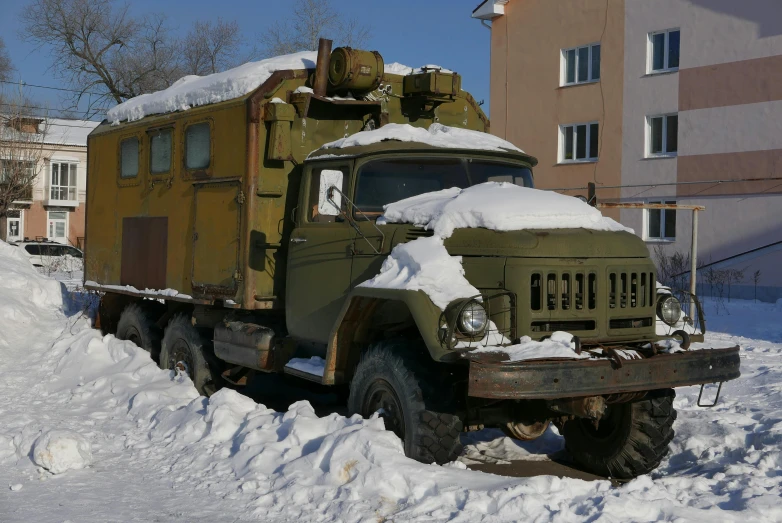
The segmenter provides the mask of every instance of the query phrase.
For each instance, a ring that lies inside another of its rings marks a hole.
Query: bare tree
[[[265,31],[261,34],[260,39],[264,56],[273,56],[303,51],[313,51],[317,49],[319,37],[327,37],[335,40],[338,45],[345,45],[353,47],[360,47],[366,44],[371,34],[371,29],[354,18],[347,18],[340,15],[335,9],[331,0],[295,0],[290,17],[282,21],[276,21]]]
[[[233,65],[242,42],[236,22],[197,22],[185,39],[175,34],[164,15],[157,14],[135,17],[130,14],[128,4],[121,4],[115,0],[31,0],[31,4],[20,14],[22,25],[20,36],[27,41],[50,50],[54,69],[76,92],[71,101],[74,108],[86,101],[88,115],[96,114],[107,106],[146,93],[166,88],[186,73],[202,74],[214,72]]]
[[[210,21],[196,21],[188,34],[184,38],[182,49],[182,66],[185,74],[203,75],[215,73],[236,66],[236,59],[241,47],[241,38],[238,23],[234,21],[225,21],[218,17],[214,24]]]
[[[31,200],[33,187],[38,176],[43,168],[44,150],[44,137],[48,129],[46,117],[30,116],[23,99],[3,105],[3,110],[0,114],[0,239],[7,240],[7,222],[9,211],[13,210],[14,202],[21,200]]]
[[[9,56],[6,50],[4,41],[0,36],[0,80],[6,81],[10,80],[10,76],[13,70],[12,64]]]

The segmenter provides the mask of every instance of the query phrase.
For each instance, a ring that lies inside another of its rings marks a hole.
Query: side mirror
[[[341,189],[343,185],[343,172],[338,170],[327,170],[325,169],[321,171],[320,178],[318,205],[318,214],[328,216],[339,216],[342,205],[342,198]],[[334,187],[338,190],[330,190]]]

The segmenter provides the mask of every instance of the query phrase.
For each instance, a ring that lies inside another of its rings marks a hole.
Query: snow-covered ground
[[[64,291],[58,282],[42,277],[12,249],[0,243],[0,521],[302,521],[709,521],[782,521],[782,306],[733,301],[715,317],[713,303],[706,303],[711,333],[706,336],[710,344],[742,343],[742,377],[725,385],[719,405],[712,409],[696,408],[697,387],[679,389],[676,404],[679,414],[670,455],[656,472],[617,488],[607,481],[590,482],[546,476],[524,479],[507,478],[464,469],[462,461],[444,467],[420,464],[403,457],[401,442],[376,419],[346,418],[336,414],[318,417],[307,402],[293,403],[287,412],[275,412],[231,390],[222,390],[209,399],[198,396],[188,379],[158,369],[145,352],[130,344],[96,332],[71,298],[63,308]],[[536,461],[562,450],[562,442],[553,429],[537,441],[522,444],[488,431],[471,435],[464,460],[487,461],[508,458]]]

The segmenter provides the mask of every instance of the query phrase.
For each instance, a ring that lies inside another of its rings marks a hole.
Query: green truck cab
[[[245,98],[114,125],[103,124],[90,136],[85,287],[102,292],[99,326],[150,351],[163,368],[188,374],[203,395],[277,372],[348,392],[348,410],[367,417],[377,412],[403,441],[406,454],[420,461],[446,463],[460,455],[460,433],[493,425],[522,440],[538,437],[554,422],[565,438],[567,448],[584,468],[605,476],[628,478],[653,470],[664,457],[673,434],[673,387],[728,381],[739,376],[739,348],[674,352],[665,347],[666,341],[702,341],[703,317],[695,296],[677,297],[657,289],[655,268],[644,243],[632,233],[575,228],[498,231],[481,228],[456,229],[443,243],[450,256],[460,256],[466,279],[480,294],[461,297],[440,308],[420,289],[366,287],[396,246],[433,235],[431,231],[411,223],[386,223],[379,219],[386,204],[424,193],[499,181],[532,188],[535,158],[517,150],[441,147],[420,141],[389,140],[338,148],[322,146],[359,131],[381,130],[387,124],[446,125],[487,132],[488,121],[453,72],[418,71],[405,75],[384,72],[380,54],[339,48],[329,57],[330,44],[323,42],[315,70],[278,72]],[[492,333],[506,345],[563,335],[570,332],[574,350],[591,358],[511,360],[501,351],[476,351]],[[143,172],[159,129],[171,129],[175,152],[187,157],[162,178]],[[188,128],[205,122],[212,127],[211,162],[202,174],[187,171]],[[137,180],[123,175],[126,140],[136,140],[140,168]],[[660,322],[671,328],[658,335]]]

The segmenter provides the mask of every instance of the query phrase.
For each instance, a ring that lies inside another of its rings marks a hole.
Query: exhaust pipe
[[[315,76],[313,88],[315,96],[325,97],[327,93],[330,58],[332,46],[332,40],[320,38],[319,43],[316,64]]]

